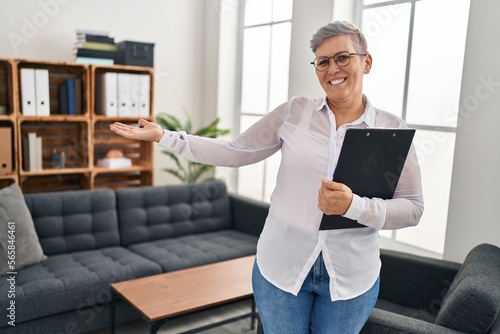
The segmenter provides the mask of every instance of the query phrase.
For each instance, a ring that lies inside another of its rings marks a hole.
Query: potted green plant
[[[210,124],[195,131],[192,130],[193,125],[189,115],[186,111],[186,120],[184,124],[175,116],[165,113],[161,113],[156,116],[156,122],[165,129],[173,131],[184,131],[188,134],[204,137],[215,138],[222,135],[228,134],[231,130],[227,129],[220,129],[218,126],[220,119],[218,118],[214,119]],[[164,168],[163,170],[169,173],[184,183],[194,183],[203,181],[214,180],[213,176],[206,177],[209,175],[214,175],[208,173],[214,170],[214,166],[189,161],[185,164],[181,163],[180,159],[174,154],[168,151],[164,150],[162,152],[171,158],[175,163],[177,168]]]

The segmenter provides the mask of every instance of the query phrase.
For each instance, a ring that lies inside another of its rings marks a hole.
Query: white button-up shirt
[[[318,193],[322,179],[330,179],[335,169],[347,127],[372,127],[403,128],[407,126],[399,117],[373,107],[363,95],[366,107],[362,116],[352,123],[343,125],[336,129],[335,115],[330,110],[324,98],[296,97],[281,105],[263,117],[247,130],[232,141],[193,136],[182,131],[174,132],[166,131],[159,143],[162,147],[185,158],[201,163],[222,166],[236,167],[258,162],[281,150],[281,162],[277,177],[276,187],[272,193],[269,213],[257,246],[257,262],[262,275],[278,288],[296,295],[321,251],[330,279],[330,292],[332,301],[350,299],[360,295],[370,289],[380,273],[379,239],[377,231],[381,229],[396,229],[417,225],[423,212],[423,200],[420,171],[415,151],[412,145],[395,192],[393,199],[363,198],[354,194],[352,204],[344,216],[356,220],[368,228],[319,230],[322,214],[318,207]]]

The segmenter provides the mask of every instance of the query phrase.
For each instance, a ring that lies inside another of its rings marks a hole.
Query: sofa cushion
[[[375,307],[379,309],[393,313],[396,313],[404,316],[422,320],[427,322],[434,323],[436,319],[436,315],[429,312],[422,308],[417,308],[407,307],[384,299],[378,298]]]
[[[26,202],[33,218],[41,245],[46,255],[57,254],[116,246],[120,245],[114,191],[106,189],[86,190],[31,194],[25,195]]]
[[[221,231],[197,234],[136,244],[129,246],[130,250],[161,265],[163,272],[167,272],[216,262],[255,254],[258,237],[233,230],[223,230]]]
[[[111,247],[98,250],[90,250],[65,254],[53,255],[41,263],[29,267],[19,272],[15,278],[16,287],[15,291],[16,315],[16,323],[73,310],[81,310],[88,306],[110,302],[110,283],[161,273],[161,268],[156,264],[133,253],[123,247]],[[5,308],[9,302],[6,293],[1,293],[0,298],[0,307]],[[0,284],[0,291],[7,291],[7,279],[1,279]],[[8,318],[0,319],[0,327],[7,325]]]
[[[460,269],[444,299],[435,323],[442,326],[468,333],[486,333],[493,324],[500,311],[500,286],[499,282],[500,274],[500,248],[487,244],[481,244],[470,251]]]
[[[0,190],[0,276],[4,275],[8,272],[15,272],[27,266],[38,263],[46,259],[36,233],[32,217],[29,211],[20,188],[15,182],[10,186]]]
[[[231,227],[229,200],[225,184],[221,182],[209,182],[205,183],[173,186],[151,186],[135,188],[125,188],[117,190],[117,206],[122,244],[126,246],[133,244],[186,235],[227,229]]]

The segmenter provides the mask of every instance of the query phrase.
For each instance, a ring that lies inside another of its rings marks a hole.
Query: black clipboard
[[[398,182],[415,133],[415,129],[401,128],[390,129],[386,128],[347,128],[336,168],[332,180],[342,183],[350,187],[353,193],[362,197],[388,199],[393,197]],[[338,215],[323,215],[319,230],[354,228],[367,227],[355,221]]]

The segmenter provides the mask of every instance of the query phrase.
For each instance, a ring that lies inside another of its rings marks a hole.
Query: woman
[[[329,181],[336,165],[347,127],[407,127],[402,120],[391,114],[374,108],[362,92],[363,77],[370,72],[372,62],[363,33],[354,25],[348,22],[334,22],[322,27],[313,35],[310,46],[316,57],[313,64],[326,97],[295,97],[273,110],[231,142],[190,136],[183,132],[164,131],[156,124],[143,120],[139,121],[142,129],[117,123],[110,126],[113,131],[127,138],[155,141],[168,150],[194,161],[214,165],[235,167],[258,162],[281,150],[282,157],[266,223],[258,242],[257,257],[253,272],[254,295],[266,334],[283,333],[359,333],[374,306],[378,295],[380,266],[378,230],[402,228],[417,225],[423,211],[423,201],[419,168],[414,148],[411,148],[393,199],[363,198],[353,193],[346,185]],[[338,214],[356,220],[368,228],[319,230],[319,225],[323,214]]]

